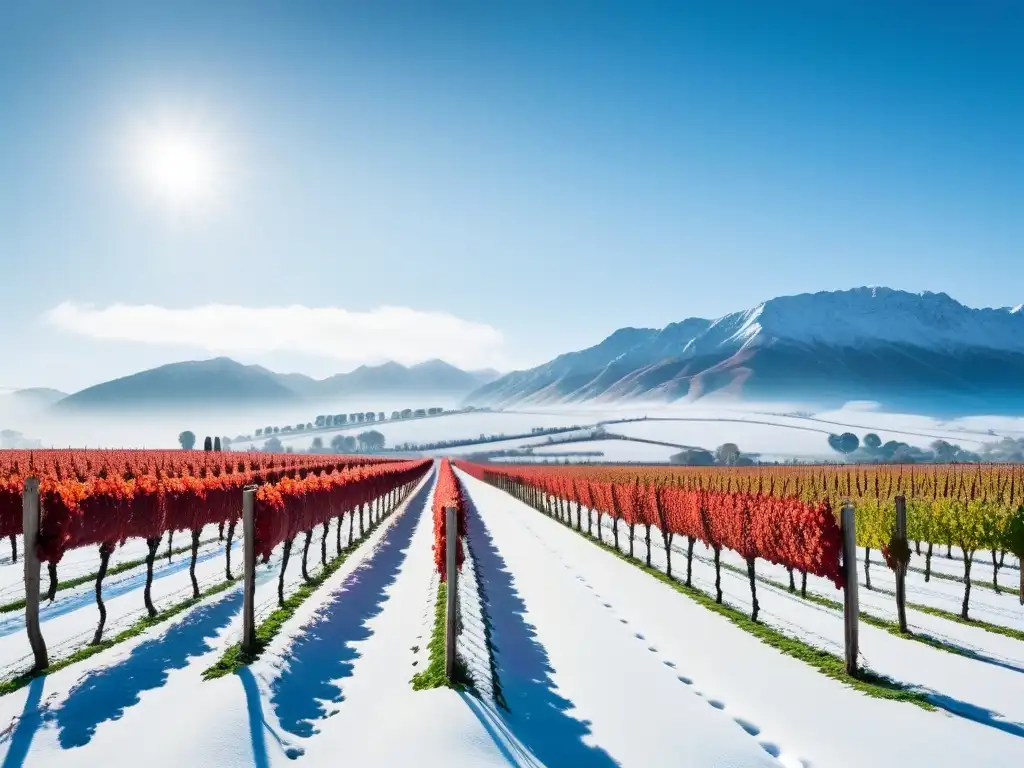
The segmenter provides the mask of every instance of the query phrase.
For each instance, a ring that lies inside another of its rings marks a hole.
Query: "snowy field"
[[[670,456],[681,451],[678,448],[620,440],[595,440],[563,444],[559,444],[535,448],[533,454],[538,457],[574,450],[585,451],[601,451],[604,455],[600,457],[579,456],[567,458],[570,463],[585,461],[600,462],[614,461],[619,462],[654,463],[668,462]],[[563,457],[557,457],[557,462],[565,461]]]
[[[648,422],[608,424],[606,428],[614,433],[712,449],[725,442],[736,442],[742,450],[774,456],[836,459],[836,455],[826,446],[828,432],[852,431],[859,436],[873,430],[885,440],[898,440],[923,448],[936,439],[945,439],[975,451],[986,441],[997,441],[1003,436],[1024,437],[1024,419],[992,416],[943,421],[926,416],[881,412],[859,403],[808,418],[792,415],[802,410],[798,404],[700,405],[647,404],[641,405],[590,407],[513,408],[508,410],[460,413],[424,419],[366,424],[385,435],[388,447],[411,441],[419,444],[445,440],[477,439],[481,436],[527,434],[534,428],[592,426],[602,421],[650,417]],[[7,414],[0,426],[18,429],[27,437],[40,439],[45,446],[175,448],[179,431],[190,429],[201,437],[207,434],[234,437],[238,434],[252,434],[259,424],[285,425],[312,420],[321,410],[300,405],[296,411],[235,414],[202,414],[129,419],[68,417],[59,420]],[[297,451],[307,450],[313,438],[305,435],[284,440]],[[522,445],[524,441],[485,444],[485,449]],[[456,454],[480,449],[470,446],[451,449]],[[327,412],[345,412],[353,404],[343,404]],[[316,434],[329,444],[332,432],[321,432]],[[608,461],[630,461],[609,453]],[[392,413],[391,404],[373,408]],[[356,434],[349,429],[339,434]],[[432,403],[450,407],[453,403]]]

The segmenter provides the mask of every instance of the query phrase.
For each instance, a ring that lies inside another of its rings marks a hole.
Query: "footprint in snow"
[[[781,753],[781,749],[776,745],[772,743],[768,742],[760,742],[759,746],[772,756],[778,758]]]
[[[734,718],[735,722],[745,731],[752,736],[756,736],[760,734],[760,729],[752,723],[742,718]]]
[[[692,685],[693,681],[692,679],[682,675],[680,675],[677,679],[686,685]]]
[[[716,709],[722,710],[725,708],[725,704],[717,700],[712,699],[708,701],[709,705]]]

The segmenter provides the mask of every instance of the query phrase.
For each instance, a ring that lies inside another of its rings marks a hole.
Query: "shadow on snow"
[[[2,768],[19,768],[24,764],[36,732],[47,713],[39,709],[46,677],[38,677],[31,682],[22,714],[10,737],[10,745],[2,764]]]
[[[1003,719],[1000,715],[992,710],[933,691],[926,691],[930,702],[952,714],[1020,738],[1024,738],[1024,724]]]
[[[138,644],[124,660],[110,666],[90,671],[71,691],[68,697],[56,711],[56,720],[60,729],[59,744],[65,749],[83,746],[89,743],[100,723],[120,719],[127,709],[139,703],[141,693],[164,686],[172,670],[186,668],[190,659],[206,654],[210,649],[209,642],[230,624],[242,606],[242,592],[236,589],[220,600],[194,609],[185,619],[175,624],[161,636]]]
[[[486,588],[488,613],[500,687],[510,711],[505,719],[511,732],[543,764],[553,766],[617,766],[616,762],[602,748],[585,744],[583,740],[590,732],[589,722],[578,720],[567,713],[574,706],[571,701],[557,694],[552,677],[553,670],[544,647],[539,641],[535,629],[525,619],[526,606],[516,589],[513,577],[468,494],[465,498],[469,544]]]
[[[360,655],[354,645],[373,635],[365,624],[381,612],[388,598],[386,591],[397,579],[414,531],[424,509],[432,482],[428,480],[409,502],[407,508],[385,533],[377,547],[345,580],[341,587],[332,594],[311,623],[292,643],[287,651],[287,661],[282,672],[271,685],[271,703],[282,729],[297,736],[308,737],[317,732],[313,721],[329,716],[324,703],[338,703],[344,699],[340,680],[352,676],[353,661]]]

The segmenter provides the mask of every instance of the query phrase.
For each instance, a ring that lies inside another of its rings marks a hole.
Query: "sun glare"
[[[147,121],[136,125],[130,140],[130,162],[132,175],[146,193],[159,204],[175,213],[197,212],[208,208],[217,202],[224,181],[223,154],[211,133],[194,122],[166,119]]]

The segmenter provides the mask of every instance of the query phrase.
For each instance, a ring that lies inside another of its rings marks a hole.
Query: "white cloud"
[[[462,368],[504,367],[502,334],[492,326],[467,321],[445,313],[420,311],[401,307],[381,307],[364,313],[335,308],[312,308],[299,305],[261,308],[214,304],[184,309],[171,309],[159,306],[116,304],[103,308],[66,301],[45,313],[45,320],[60,330],[97,339],[127,341],[156,345],[176,345],[201,349],[216,355],[253,356],[284,352],[300,353],[351,364],[383,362],[390,359],[407,365],[438,357]]]

